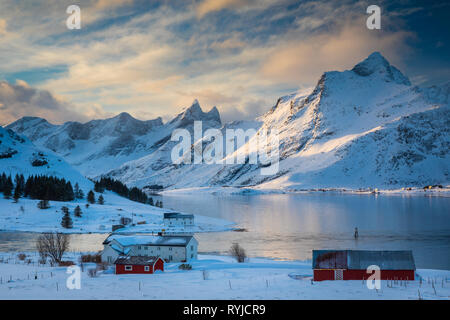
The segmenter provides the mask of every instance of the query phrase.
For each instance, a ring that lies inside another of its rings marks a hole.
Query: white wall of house
[[[198,253],[198,242],[193,236],[186,247],[186,260],[189,261],[193,259],[197,259]]]
[[[119,257],[119,253],[115,250],[109,245],[105,245],[104,248],[104,249],[101,254],[102,262],[106,262],[110,264],[114,263],[115,260]]]
[[[160,256],[164,260],[170,262],[183,262],[186,258],[186,248],[183,246],[165,246],[151,245],[147,246],[143,245],[136,245],[131,248],[130,255],[137,256]]]
[[[164,225],[169,228],[172,227],[179,227],[190,226],[194,226],[194,218],[192,217],[176,217],[172,218],[164,218]]]

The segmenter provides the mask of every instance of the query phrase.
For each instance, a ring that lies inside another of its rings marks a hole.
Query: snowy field
[[[450,298],[450,271],[434,270],[417,270],[417,275],[422,277],[422,281],[418,280],[406,282],[395,282],[382,281],[381,290],[369,290],[363,281],[334,281],[312,282],[311,262],[289,261],[278,261],[260,258],[250,258],[249,262],[237,264],[230,256],[199,255],[199,259],[192,263],[192,270],[188,271],[178,270],[179,263],[166,264],[166,270],[152,275],[113,275],[112,270],[100,271],[95,278],[88,276],[88,269],[94,268],[94,264],[85,264],[81,277],[81,289],[69,290],[66,286],[68,275],[65,267],[39,266],[33,262],[37,260],[37,255],[30,252],[31,264],[19,260],[16,255],[5,253],[0,255],[0,299],[153,299],[315,299],[391,299],[414,300],[420,299],[430,300]],[[76,261],[78,253],[69,253],[65,259]]]
[[[163,220],[163,213],[172,211],[131,201],[112,192],[106,191],[103,194],[105,201],[105,205],[91,204],[86,208],[86,200],[67,202],[50,201],[51,208],[43,210],[37,208],[38,200],[20,199],[18,203],[14,203],[12,199],[4,199],[0,196],[0,231],[20,231],[41,232],[56,231],[68,233],[107,233],[111,232],[112,225],[120,224],[120,217],[132,218],[134,226],[130,225],[120,230],[120,232],[156,232],[164,229]],[[181,230],[175,228],[165,229],[169,231],[200,232],[208,232],[229,230],[234,226],[232,222],[221,219],[195,215],[195,226]],[[68,207],[73,221],[73,229],[62,228],[61,221],[63,214],[61,210],[63,206]],[[78,204],[82,211],[82,218],[74,217],[73,211]]]

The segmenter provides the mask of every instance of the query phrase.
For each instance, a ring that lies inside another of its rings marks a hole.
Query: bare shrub
[[[108,268],[108,263],[104,261],[105,262],[101,262],[97,263],[97,265],[96,269],[99,270],[107,270]]]
[[[21,253],[17,255],[18,259],[22,261],[24,261],[26,257],[26,254],[22,253]]]
[[[237,243],[235,243],[231,246],[230,250],[230,254],[237,260],[237,262],[241,263],[246,261],[247,257],[245,250]]]
[[[76,264],[72,261],[61,261],[57,264],[60,266],[71,266]]]
[[[92,254],[81,255],[81,262],[85,263],[90,262],[97,263],[101,263],[101,256],[99,254],[95,254],[91,255]]]
[[[62,257],[69,247],[69,236],[65,234],[59,233],[44,233],[37,239],[36,246],[42,261],[48,257],[50,257],[52,264],[60,264]]]
[[[88,269],[88,276],[92,278],[95,277],[97,277],[97,269],[95,268],[92,268]]]
[[[203,280],[207,280],[209,276],[209,274],[207,270],[202,270],[202,272]]]
[[[192,268],[193,267],[189,264],[182,263],[184,264],[181,264],[178,268],[182,270],[191,270]]]

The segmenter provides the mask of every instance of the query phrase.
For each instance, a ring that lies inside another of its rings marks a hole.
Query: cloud
[[[248,119],[260,115],[273,105],[279,96],[295,91],[298,87],[314,85],[323,71],[349,68],[375,50],[380,51],[392,62],[402,69],[400,52],[410,52],[407,42],[413,35],[401,23],[389,25],[389,20],[400,21],[410,10],[390,18],[387,10],[383,11],[382,31],[370,31],[365,27],[366,9],[362,3],[280,0],[249,0],[155,1],[149,6],[147,1],[117,0],[79,0],[82,13],[82,29],[78,31],[67,30],[65,23],[67,4],[58,0],[49,0],[49,6],[33,5],[28,1],[0,0],[0,19],[7,28],[7,35],[2,37],[0,24],[0,77],[13,82],[18,78],[28,80],[33,90],[46,92],[67,110],[76,111],[75,118],[99,118],[126,111],[138,118],[161,116],[167,120],[179,112],[182,106],[187,106],[197,97],[206,110],[216,105],[226,120]],[[15,114],[8,104],[0,100],[3,117],[7,107],[9,119]],[[69,119],[60,112],[54,119]],[[29,103],[19,109],[33,111]],[[26,87],[23,82],[15,86]],[[38,110],[47,110],[43,105]],[[25,113],[18,112],[17,118]]]
[[[348,69],[374,51],[380,51],[392,63],[402,64],[402,58],[412,50],[405,42],[415,36],[411,32],[403,31],[384,33],[374,32],[356,25],[347,25],[336,31],[317,35],[302,41],[287,42],[283,44],[263,62],[261,71],[264,76],[270,77],[284,82],[309,83],[317,80],[324,71]]]
[[[125,5],[129,5],[133,3],[133,0],[98,0],[95,4],[95,8],[103,10],[103,9],[119,7]]]
[[[250,0],[204,0],[198,5],[197,9],[197,13],[200,18],[207,14],[208,13],[212,12],[219,11],[226,8],[237,8],[247,6],[255,2],[256,1]]]
[[[87,117],[75,111],[73,105],[53,95],[48,91],[44,90],[40,90],[30,87],[25,81],[19,81],[15,84],[11,84],[5,81],[0,81],[0,117],[1,121],[0,125],[4,125],[24,116],[34,116],[46,118],[50,121],[58,123],[69,120],[78,120],[85,121]]]
[[[0,19],[0,35],[2,35],[6,34],[6,31],[7,23],[5,19]]]

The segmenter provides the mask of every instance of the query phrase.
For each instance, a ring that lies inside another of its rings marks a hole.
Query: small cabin
[[[190,214],[183,214],[175,212],[172,212],[168,213],[164,213],[164,219],[163,217],[164,225],[169,228],[178,227],[185,227],[194,226],[194,215]]]
[[[415,264],[412,251],[380,251],[358,250],[313,250],[313,260],[312,264],[314,281],[335,280],[365,280],[373,274],[366,271],[369,266],[375,265],[380,268],[380,280],[414,280],[415,274]]]
[[[123,256],[116,259],[114,263],[115,267],[115,274],[153,274],[157,270],[164,271],[164,260],[159,257],[151,256],[144,257],[142,256]]]

